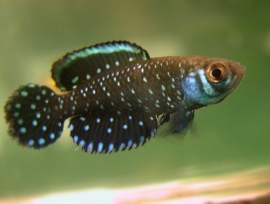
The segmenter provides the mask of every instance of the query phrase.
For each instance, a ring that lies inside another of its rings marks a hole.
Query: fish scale
[[[6,120],[9,126],[9,134],[18,141],[21,145],[38,149],[53,143],[61,136],[65,119],[71,118],[69,126],[70,134],[74,142],[86,152],[95,153],[109,153],[136,148],[156,136],[160,126],[169,123],[169,129],[167,134],[178,133],[187,127],[194,117],[194,110],[212,104],[218,103],[228,96],[239,84],[245,72],[245,68],[238,64],[229,60],[197,56],[178,56],[151,58],[146,50],[135,44],[124,41],[113,41],[84,48],[67,54],[53,64],[52,73],[53,78],[63,94],[57,95],[50,89],[41,85],[29,84],[18,89],[10,96],[5,106]]]
[[[100,113],[104,112],[113,114],[117,114],[117,111],[137,111],[139,108],[145,111],[156,112],[160,112],[165,111],[155,107],[156,101],[160,101],[160,106],[165,109],[170,108],[170,106],[166,107],[166,102],[174,101],[170,105],[178,104],[181,100],[181,91],[175,91],[178,83],[179,85],[180,78],[171,82],[171,78],[169,76],[165,75],[161,84],[154,82],[158,80],[153,72],[147,72],[150,74],[143,74],[141,71],[142,68],[137,66],[139,64],[135,63],[123,68],[124,72],[121,72],[121,75],[117,74],[118,70],[112,70],[100,75],[92,80],[89,86],[83,84],[77,87],[77,89],[64,97],[64,103],[72,107],[77,107],[76,112],[72,112],[66,116],[70,116],[80,114],[86,111],[91,111],[91,109],[97,109]],[[86,97],[95,98],[95,100],[86,100]],[[170,69],[163,69],[166,73]],[[85,86],[87,86],[87,91],[85,91]],[[179,75],[179,73],[174,73],[175,75]],[[174,84],[174,88],[172,88],[172,84]],[[152,93],[148,93],[150,89]],[[110,101],[114,101],[113,105]],[[155,69],[158,71],[159,67]],[[121,82],[120,86],[117,85]],[[140,97],[137,93],[140,93]],[[75,104],[71,102],[77,102]],[[77,108],[83,108],[81,110]],[[165,89],[161,87],[166,87]],[[128,105],[129,102],[131,106]],[[130,71],[126,70],[130,69]],[[130,80],[126,79],[130,78]]]

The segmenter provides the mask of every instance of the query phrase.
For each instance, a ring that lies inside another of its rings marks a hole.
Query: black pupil
[[[212,76],[215,78],[220,78],[222,74],[222,71],[219,69],[213,69],[212,72]]]

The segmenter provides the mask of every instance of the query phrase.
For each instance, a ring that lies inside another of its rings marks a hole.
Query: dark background
[[[0,106],[3,107],[8,96],[21,85],[31,82],[53,86],[50,76],[50,68],[52,63],[67,52],[101,42],[113,40],[127,40],[137,43],[147,50],[152,57],[171,55],[202,55],[229,59],[240,62],[247,67],[247,73],[238,89],[220,104],[198,110],[195,114],[195,132],[190,131],[183,140],[176,137],[159,137],[136,150],[107,155],[93,155],[83,153],[72,141],[67,130],[56,143],[43,150],[37,151],[20,147],[7,134],[7,126],[4,120],[3,108],[0,114],[0,197],[5,197],[38,194],[49,192],[97,187],[129,186],[191,177],[245,170],[269,165],[270,159],[270,29],[270,2],[245,0],[218,1],[144,0],[129,1],[119,0],[92,1],[50,0],[43,1],[27,0],[1,0],[0,8]]]

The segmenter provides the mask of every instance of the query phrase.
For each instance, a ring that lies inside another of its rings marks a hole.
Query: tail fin
[[[31,84],[25,85],[27,86],[22,86],[13,93],[9,98],[5,106],[5,117],[7,122],[9,126],[9,134],[20,144],[24,146],[35,148],[41,148],[53,143],[61,136],[63,129],[63,124],[65,119],[61,117],[57,111],[58,104],[55,103],[61,103],[60,97],[55,94],[52,90],[47,87],[39,85]]]

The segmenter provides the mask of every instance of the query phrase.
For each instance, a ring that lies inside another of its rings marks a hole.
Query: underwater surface
[[[246,1],[153,1],[94,1],[51,1],[37,2],[28,0],[20,1],[9,1],[5,0],[0,3],[0,80],[0,105],[2,109],[0,113],[0,198],[12,198],[64,191],[80,190],[90,188],[119,188],[192,178],[202,178],[214,175],[221,177],[225,174],[269,167],[270,163],[270,68],[270,4],[266,2]],[[179,55],[199,55],[229,59],[239,62],[246,67],[246,74],[241,84],[226,100],[219,104],[206,107],[195,111],[195,119],[192,127],[181,136],[159,136],[135,150],[102,155],[93,155],[82,151],[73,143],[65,124],[65,131],[55,144],[40,150],[29,149],[21,147],[8,136],[3,109],[8,96],[21,85],[29,83],[38,83],[54,88],[50,71],[52,63],[66,53],[76,49],[111,40],[127,40],[135,43],[147,50],[151,57]],[[264,173],[265,180],[269,180],[270,173]]]

